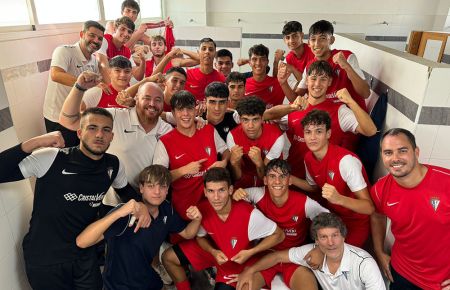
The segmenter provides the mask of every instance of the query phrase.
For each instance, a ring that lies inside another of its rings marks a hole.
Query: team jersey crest
[[[229,132],[229,127],[224,127],[223,130],[225,132]]]
[[[211,156],[211,147],[207,146],[209,147],[206,147],[204,148],[206,153],[209,155],[207,156]]]
[[[113,168],[112,167],[108,167],[107,170],[108,175],[110,179],[112,178]]]
[[[328,175],[332,181],[334,178],[335,173],[333,171],[329,170],[328,173]]]
[[[434,210],[436,212],[440,203],[440,199],[437,197],[434,197],[430,198],[430,203]]]
[[[165,225],[167,221],[167,216],[164,216],[163,221]]]
[[[234,249],[237,243],[237,238],[236,237],[232,237],[230,241],[231,243],[232,248]]]
[[[292,220],[295,222],[297,222],[299,217],[297,216],[292,216]]]

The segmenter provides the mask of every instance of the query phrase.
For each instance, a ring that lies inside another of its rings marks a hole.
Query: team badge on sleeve
[[[440,199],[437,197],[434,197],[430,198],[430,203],[434,210],[436,212],[440,202]]]
[[[234,249],[237,243],[237,238],[233,237],[232,237],[230,241],[231,243],[232,248]]]

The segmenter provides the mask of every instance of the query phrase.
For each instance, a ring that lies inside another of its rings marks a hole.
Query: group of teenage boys
[[[284,25],[282,35],[290,53],[276,50],[272,76],[268,75],[269,49],[261,44],[250,47],[248,59],[238,62],[250,64],[251,72],[246,74],[233,71],[233,55],[226,49],[216,50],[216,44],[210,37],[202,39],[197,53],[170,47],[163,36],[149,37],[145,32],[148,27],[166,26],[170,33],[173,24],[169,19],[156,24],[142,24],[134,30],[140,6],[133,0],[125,0],[122,5],[122,17],[104,27],[95,21],[85,22],[77,44],[58,47],[53,54],[44,107],[45,124],[49,133],[31,139],[0,153],[0,182],[9,182],[33,176],[37,177],[30,229],[22,242],[28,280],[33,289],[160,289],[165,287],[156,268],[164,267],[177,289],[191,289],[188,273],[214,267],[215,289],[259,289],[263,287],[277,289],[386,289],[381,272],[390,282],[390,289],[450,289],[450,252],[445,246],[450,237],[450,170],[418,163],[419,151],[412,133],[402,128],[389,129],[380,139],[381,159],[389,174],[371,186],[363,164],[355,153],[358,135],[371,136],[378,132],[366,109],[365,100],[371,93],[355,55],[351,51],[330,49],[334,41],[332,23],[322,19],[310,26],[308,43],[304,43],[301,23],[292,20]],[[391,256],[385,251],[386,217],[390,219],[395,241]],[[103,240],[108,244],[102,280],[96,244]],[[373,250],[378,262],[367,252],[369,239],[373,241]],[[169,247],[160,255],[161,244],[169,242]],[[278,275],[282,284],[271,284]],[[150,60],[144,56],[149,50],[153,54]]]

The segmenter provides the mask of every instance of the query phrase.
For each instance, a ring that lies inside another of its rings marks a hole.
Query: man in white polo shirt
[[[80,40],[76,43],[72,45],[64,45],[58,47],[53,51],[47,88],[44,101],[43,113],[47,132],[56,131],[61,131],[65,140],[66,147],[74,146],[80,144],[77,135],[61,126],[58,122],[60,111],[65,99],[69,93],[71,87],[75,85],[77,78],[83,71],[90,70],[94,72],[104,74],[103,77],[107,79],[107,72],[102,70],[94,54],[101,46],[105,29],[102,25],[95,21],[86,21],[83,25],[82,31],[80,33]]]
[[[162,111],[163,105],[163,93],[160,87],[153,82],[147,82],[140,86],[136,95],[136,106],[132,108],[126,109],[108,108],[107,110],[113,115],[114,121],[113,128],[114,138],[108,151],[117,155],[124,164],[128,181],[135,189],[139,189],[138,177],[139,173],[147,166],[153,164],[153,159],[154,149],[160,136],[172,130],[172,126],[165,122],[159,117]],[[70,92],[62,108],[60,119],[60,123],[67,128],[71,130],[75,130],[79,124],[80,105],[83,97],[84,92],[74,87]],[[86,90],[96,85],[95,78],[97,74],[90,72],[84,72],[77,78],[77,85]]]
[[[320,269],[312,269],[312,270],[323,290],[340,290],[344,289],[359,290],[385,290],[386,288],[380,271],[373,257],[365,251],[357,247],[352,246],[344,242],[347,231],[345,225],[337,215],[323,212],[319,214],[313,219],[311,227],[311,236],[315,240],[315,244],[310,244],[281,251],[274,252],[264,257],[256,263],[248,268],[238,276],[237,290],[241,289],[248,284],[248,289],[252,289],[253,274],[257,272],[268,268],[279,263],[295,263],[306,267],[310,267],[304,259],[305,255],[314,247],[317,245],[324,255],[322,266]],[[234,282],[234,279],[228,283]]]

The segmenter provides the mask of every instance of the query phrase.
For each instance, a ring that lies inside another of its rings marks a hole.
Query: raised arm
[[[90,71],[86,71],[81,73],[77,79],[76,85],[73,86],[63,105],[60,113],[59,122],[62,126],[74,131],[78,129],[80,124],[80,106],[84,93],[86,90],[95,86],[100,82],[100,75]]]
[[[353,67],[353,65],[359,69],[358,62],[355,55],[349,55],[349,59],[351,63],[347,60],[342,52],[339,52],[333,56],[333,62],[337,64],[346,71],[347,75],[351,82],[356,92],[362,97],[366,100],[370,95],[370,89],[368,83],[362,78],[358,74]]]

